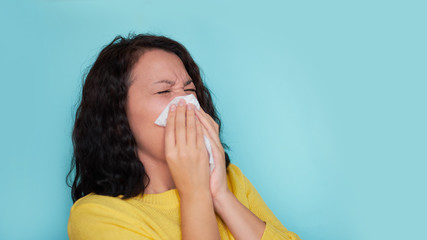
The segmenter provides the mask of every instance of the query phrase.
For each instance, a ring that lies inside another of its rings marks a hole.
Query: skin
[[[129,89],[126,110],[130,126],[137,143],[138,155],[143,164],[151,180],[144,193],[159,193],[176,188],[181,198],[181,227],[183,239],[220,239],[215,214],[219,215],[226,224],[236,239],[261,239],[266,224],[239,202],[228,188],[225,166],[225,153],[219,138],[218,124],[203,110],[195,110],[192,104],[186,105],[184,100],[179,106],[170,108],[166,128],[157,126],[154,122],[165,107],[173,98],[190,94],[196,96],[194,84],[187,81],[191,79],[179,57],[174,54],[158,49],[148,50],[143,54],[133,68],[131,76],[132,81]],[[208,154],[203,141],[203,135],[207,136],[211,142],[215,167],[210,176],[209,172]],[[165,83],[155,84],[161,80],[173,81],[173,85]]]

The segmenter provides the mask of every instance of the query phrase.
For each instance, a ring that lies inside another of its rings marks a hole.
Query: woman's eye
[[[158,94],[162,94],[170,92],[169,90],[165,90],[167,91],[158,92]],[[184,91],[192,91],[196,92],[196,89],[187,89]]]

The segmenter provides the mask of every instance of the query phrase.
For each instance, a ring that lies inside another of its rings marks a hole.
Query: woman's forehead
[[[179,57],[173,53],[158,49],[154,49],[146,52],[142,55],[134,66],[132,72],[132,76],[134,81],[139,81],[145,85],[152,85],[162,80],[167,80],[157,84],[158,85],[167,85],[166,81],[177,82],[187,82],[190,78],[186,70],[184,65]]]

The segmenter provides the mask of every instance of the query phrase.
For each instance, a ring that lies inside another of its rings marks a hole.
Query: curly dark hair
[[[159,49],[176,54],[180,58],[197,89],[196,95],[202,109],[218,123],[221,134],[221,123],[212,100],[209,89],[205,87],[201,77],[199,68],[185,47],[178,42],[167,37],[148,34],[137,34],[130,33],[128,37],[116,36],[113,41],[102,49],[94,63],[85,77],[80,104],[76,111],[74,127],[72,132],[73,154],[70,171],[67,175],[67,184],[71,189],[71,195],[74,202],[92,192],[101,195],[116,196],[120,195],[124,199],[143,194],[150,180],[137,154],[137,147],[135,139],[131,131],[125,109],[125,105],[130,82],[130,74],[134,65],[146,50]],[[230,165],[230,159],[225,151],[226,168]],[[221,141],[224,149],[230,148]]]

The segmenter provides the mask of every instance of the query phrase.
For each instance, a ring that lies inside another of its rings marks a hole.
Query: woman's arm
[[[233,235],[234,238],[247,240],[254,239],[261,239],[265,229],[266,224],[261,220],[247,208],[239,202],[232,192],[228,190],[225,163],[225,154],[219,138],[219,126],[210,116],[201,109],[200,111],[196,111],[196,114],[202,123],[203,125],[203,132],[210,139],[214,157],[215,167],[210,178],[210,189],[212,194],[214,207],[215,210],[225,223]]]
[[[182,239],[220,239],[216,218],[211,195],[209,190],[207,191],[202,191],[191,194],[185,195],[180,193],[181,205],[181,223]]]
[[[214,207],[216,211],[220,216],[227,226],[233,235],[235,239],[242,239],[249,240],[254,239],[258,240],[261,239],[265,229],[266,224],[261,220],[247,208],[234,196],[232,192],[228,191],[227,193],[214,199]]]
[[[203,124],[204,135],[207,135],[212,144],[212,151],[215,163],[215,167],[210,177],[210,188],[213,199],[215,210],[221,217],[236,239],[280,239],[295,240],[300,239],[296,234],[287,230],[273,214],[254,187],[250,182],[236,166],[233,170],[234,174],[241,180],[238,180],[243,188],[248,201],[248,208],[240,202],[228,188],[227,183],[227,176],[225,164],[225,153],[219,137],[219,125],[207,114],[202,110],[195,113]]]
[[[265,228],[261,238],[257,239],[271,239],[294,240],[301,240],[297,234],[286,229],[280,221],[269,208],[253,185],[241,171],[237,166],[233,165],[228,168],[232,173],[234,180],[239,182],[238,188],[242,189],[239,194],[240,195],[224,197],[219,197],[225,195],[217,195],[219,196],[212,201],[220,203],[218,204],[214,204],[215,209],[218,213],[221,212],[221,218],[226,219],[233,219],[226,223],[229,228],[238,229],[232,231],[233,234],[240,235],[243,230],[238,225],[234,226],[235,221],[247,221],[247,223],[241,223],[241,224],[249,225],[254,220],[248,216],[247,219],[239,218],[236,214],[244,214],[245,216],[249,213],[244,213],[243,208],[252,213],[260,220],[265,223]],[[230,208],[229,212],[220,207],[231,205],[236,205],[235,201],[239,202],[240,208]],[[241,208],[241,212],[237,211]],[[239,199],[242,197],[246,199]],[[242,200],[242,203],[238,200]]]

